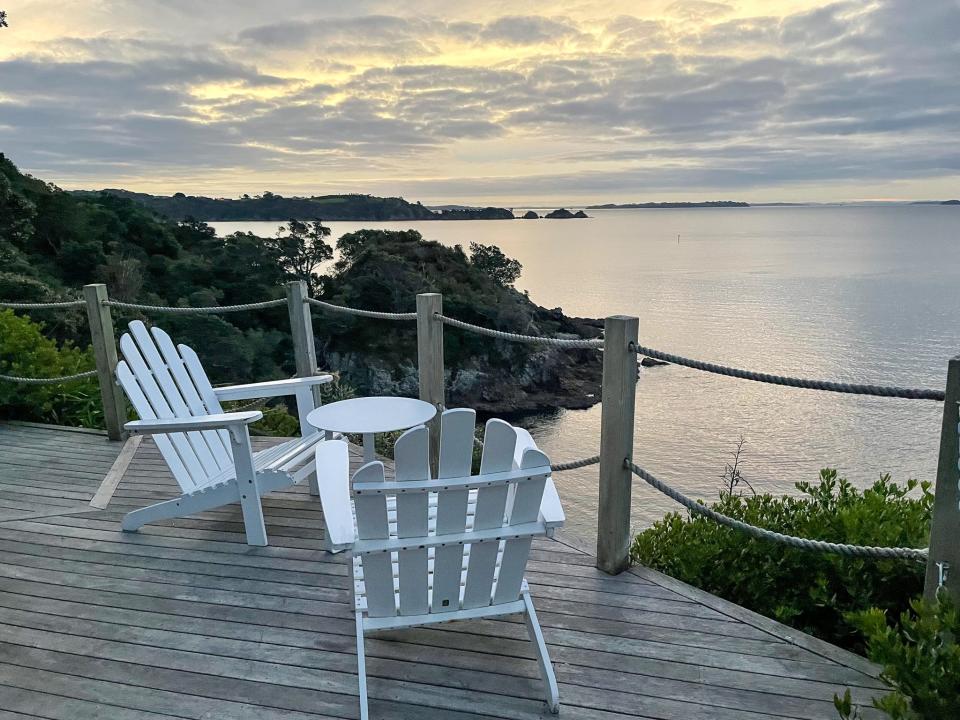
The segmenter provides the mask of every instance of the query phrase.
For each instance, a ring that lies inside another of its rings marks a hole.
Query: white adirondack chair
[[[213,388],[195,352],[183,344],[176,346],[161,328],[147,329],[141,321],[133,321],[119,343],[124,358],[116,369],[117,378],[141,419],[124,425],[130,433],[151,434],[183,494],[178,497],[127,513],[122,522],[122,530],[135,531],[149,522],[186,516],[239,501],[241,506],[247,541],[252,546],[268,545],[260,497],[269,492],[310,479],[312,494],[318,494],[313,451],[324,436],[306,422],[306,415],[314,408],[313,386],[332,381],[331,375]],[[302,436],[254,454],[247,426],[263,417],[261,411],[224,412],[219,401],[296,395]]]
[[[443,412],[438,479],[430,479],[427,428],[419,425],[400,436],[395,447],[396,481],[385,481],[383,464],[376,460],[358,469],[350,491],[348,446],[339,440],[325,443],[315,450],[318,471],[343,480],[324,483],[319,492],[332,544],[352,548],[361,718],[368,718],[364,634],[373,631],[523,613],[530,638],[536,648],[548,707],[555,714],[560,707],[556,680],[524,575],[532,538],[548,534],[565,519],[550,476],[549,462],[527,433],[499,419],[487,422],[480,474],[471,477],[474,411],[459,409]]]

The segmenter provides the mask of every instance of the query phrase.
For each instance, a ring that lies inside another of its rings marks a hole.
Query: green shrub
[[[912,560],[856,558],[792,548],[778,543],[754,539],[705,519],[672,513],[635,537],[631,551],[632,559],[750,609],[841,646],[862,651],[862,636],[846,614],[875,608],[893,618],[908,609],[910,600],[922,592],[924,565]],[[886,475],[862,492],[829,469],[822,470],[817,484],[798,483],[799,497],[776,497],[768,494],[746,497],[725,493],[712,507],[723,514],[790,535],[858,545],[920,547],[927,545],[933,497],[928,484],[911,480],[901,487]]]
[[[0,381],[0,417],[87,427],[103,427],[103,417],[97,382],[94,377],[63,384],[25,384]],[[35,323],[8,310],[0,310],[0,374],[29,377],[56,377],[74,374],[92,369],[94,365],[91,349],[81,350],[67,342],[58,347],[55,341],[44,337],[42,324]]]
[[[960,612],[944,592],[936,603],[927,603],[918,598],[911,601],[909,609],[901,613],[896,627],[889,626],[887,616],[881,610],[873,609],[850,614],[850,620],[865,635],[868,658],[883,667],[881,678],[892,690],[891,694],[874,700],[874,706],[882,710],[894,720],[954,720],[960,716],[960,645],[957,640],[960,629]],[[848,689],[842,698],[835,696],[834,702],[842,718],[859,718],[859,711],[852,705]]]

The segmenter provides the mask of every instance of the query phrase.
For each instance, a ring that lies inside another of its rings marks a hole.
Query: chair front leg
[[[268,544],[263,513],[259,491],[248,427],[244,425],[232,425],[229,429],[241,506],[248,545],[257,546],[267,546]]]
[[[545,687],[544,697],[551,713],[555,714],[559,713],[559,692],[553,668],[534,607],[528,590],[524,587],[522,591],[522,598],[526,606],[526,610],[524,615],[529,637],[536,647],[538,660],[541,674]]]

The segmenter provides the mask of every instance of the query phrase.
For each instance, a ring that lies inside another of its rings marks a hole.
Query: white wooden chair
[[[141,419],[124,425],[130,433],[151,434],[182,492],[179,497],[127,513],[122,522],[122,530],[135,531],[148,522],[186,516],[239,501],[241,506],[247,541],[249,545],[264,546],[268,544],[260,498],[263,494],[310,479],[312,494],[318,494],[313,452],[323,435],[306,422],[307,413],[314,408],[313,386],[332,381],[331,375],[213,388],[194,350],[184,345],[175,346],[166,332],[158,328],[147,329],[141,321],[133,321],[119,343],[124,358],[116,369],[117,378]],[[263,417],[261,411],[223,412],[221,401],[296,395],[302,436],[260,452],[253,453],[247,426]]]
[[[565,520],[550,475],[549,462],[527,433],[499,419],[487,422],[479,476],[471,476],[474,411],[460,409],[443,412],[438,479],[430,479],[427,430],[423,425],[405,432],[395,445],[396,480],[386,481],[382,462],[366,463],[353,477],[353,489],[348,488],[349,464],[347,445],[341,441],[326,442],[315,450],[318,471],[343,479],[325,483],[319,488],[331,544],[352,549],[361,719],[368,719],[364,634],[373,631],[523,613],[530,639],[535,644],[549,710],[559,711],[559,694],[553,670],[524,575],[532,538],[548,534]]]

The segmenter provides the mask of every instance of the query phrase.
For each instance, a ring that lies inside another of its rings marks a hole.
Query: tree
[[[7,15],[5,11],[0,10],[0,27],[8,27],[8,24],[6,20]]]
[[[315,272],[316,266],[333,258],[333,249],[324,240],[331,235],[331,229],[323,225],[319,220],[308,223],[292,219],[286,227],[280,226],[274,245],[279,263],[287,277],[294,280],[301,280],[307,283],[311,296],[318,289],[319,275]]]
[[[503,286],[511,286],[520,276],[523,267],[520,262],[507,256],[496,246],[470,242],[470,260],[474,267],[486,273]]]

